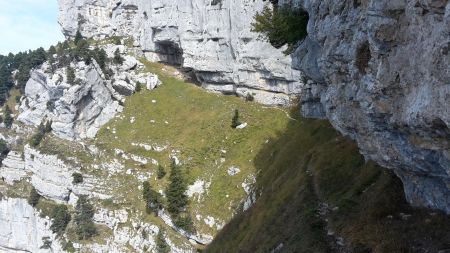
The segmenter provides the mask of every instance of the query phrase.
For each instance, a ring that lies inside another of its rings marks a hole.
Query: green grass
[[[272,108],[265,108],[259,104],[248,102],[233,96],[225,96],[207,92],[200,88],[170,76],[175,70],[168,66],[144,61],[147,71],[159,74],[163,85],[153,91],[142,91],[126,99],[124,112],[101,129],[94,143],[107,152],[104,157],[115,158],[114,149],[121,149],[127,154],[133,154],[150,159],[156,159],[169,171],[171,150],[181,151],[176,155],[183,163],[182,168],[190,185],[199,179],[212,183],[199,203],[195,198],[191,199],[189,207],[197,230],[203,233],[215,234],[217,230],[206,225],[203,221],[209,215],[223,222],[230,220],[234,212],[240,205],[245,193],[241,185],[248,176],[256,174],[254,159],[268,139],[273,138],[287,126],[290,120],[283,111]],[[113,194],[122,201],[121,206],[136,208],[141,211],[145,210],[138,181],[132,175],[121,175],[110,179]],[[139,172],[152,172],[151,186],[156,190],[162,190],[166,188],[168,175],[162,180],[156,180],[157,166],[150,164],[139,166],[133,161],[125,161],[126,167]],[[239,130],[231,128],[231,121],[235,109],[239,109],[241,121],[250,124],[247,128]],[[142,143],[169,147],[164,152],[151,151],[132,145],[132,143]],[[227,169],[232,166],[238,166],[242,172],[234,176],[228,176]],[[195,215],[202,215],[202,220],[198,222]],[[131,117],[135,117],[135,123],[130,123]],[[221,163],[221,158],[225,158],[225,162]],[[220,150],[227,150],[225,154]]]
[[[366,163],[359,153],[355,143],[341,136],[325,121],[299,119],[290,123],[283,133],[273,139],[269,143],[256,157],[255,166],[260,172],[257,178],[257,186],[261,195],[254,205],[247,211],[239,214],[220,232],[205,252],[270,252],[283,243],[283,247],[276,252],[334,252],[335,243],[327,235],[327,230],[331,229],[339,236],[344,238],[349,252],[418,252],[421,246],[434,252],[450,247],[450,235],[448,231],[450,224],[450,217],[439,213],[431,214],[424,210],[413,209],[406,204],[401,183],[392,173],[370,162]],[[319,203],[326,203],[334,210],[323,216],[319,215]],[[401,212],[413,215],[407,221],[400,218]],[[392,219],[387,216],[392,215]]]

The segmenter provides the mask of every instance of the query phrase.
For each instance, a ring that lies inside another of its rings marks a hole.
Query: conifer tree
[[[169,184],[166,190],[166,194],[168,203],[168,211],[173,217],[177,217],[186,207],[188,203],[188,198],[185,193],[187,189],[187,185],[182,172],[180,166],[176,165],[175,160],[172,160],[171,168],[171,172],[169,178]]]
[[[5,110],[3,114],[3,120],[6,127],[9,128],[12,126],[13,120],[14,120],[12,116],[12,112],[8,105],[6,105]]]
[[[76,33],[74,40],[74,44],[77,45],[83,38],[83,37],[80,31],[78,30]]]
[[[234,128],[235,128],[241,124],[240,120],[239,119],[239,111],[236,109],[234,113],[234,115],[232,119],[231,127]]]
[[[166,172],[163,166],[162,165],[158,165],[157,178],[160,179],[164,178],[164,177],[166,174]]]

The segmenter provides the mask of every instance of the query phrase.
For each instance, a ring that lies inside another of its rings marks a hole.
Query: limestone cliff
[[[56,237],[56,235],[51,232],[49,219],[40,217],[39,213],[23,199],[10,198],[8,199],[0,199],[0,252],[35,252],[39,253],[50,252],[63,252],[63,251]],[[42,247],[45,239],[50,240],[51,242],[51,248]]]
[[[308,26],[309,37],[303,41],[293,55],[294,67],[303,71],[311,79],[303,90],[302,103],[302,111],[305,116],[329,119],[333,126],[342,133],[355,139],[365,157],[393,170],[402,179],[408,201],[416,206],[423,206],[445,210],[450,214],[450,82],[450,2],[446,0],[432,0],[410,1],[401,0],[345,1],[331,1],[300,0],[279,2],[306,9],[311,17]]]
[[[123,1],[101,0],[59,0],[59,21],[66,36],[72,37],[79,29],[84,36],[100,38],[116,35],[133,38],[137,51],[150,59],[180,65],[185,69],[193,70],[197,80],[207,89],[227,93],[235,93],[242,96],[253,95],[256,101],[271,104],[286,104],[289,100],[288,95],[298,94],[301,86],[299,71],[291,70],[291,59],[259,38],[257,34],[250,31],[255,13],[263,8],[266,2],[249,0],[224,0],[220,1],[202,0],[181,1],[177,0],[127,0]]]

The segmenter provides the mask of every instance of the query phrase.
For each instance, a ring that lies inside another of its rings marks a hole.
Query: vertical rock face
[[[308,29],[309,37],[302,43],[293,55],[294,68],[303,70],[310,80],[303,90],[302,106],[303,114],[310,117],[328,118],[338,130],[356,140],[366,158],[374,160],[385,167],[392,168],[403,181],[407,198],[413,205],[440,209],[450,213],[450,2],[446,0],[351,0],[343,1],[321,0],[295,0],[281,2],[306,9],[310,15]]]
[[[35,211],[33,207],[29,205],[25,199],[17,199],[11,198],[9,199],[0,199],[0,252],[34,252],[38,253],[49,252],[64,252],[56,239],[56,235],[51,232],[50,227],[50,220],[40,217],[38,212]],[[47,237],[51,242],[51,249],[40,248],[43,246],[43,239]]]
[[[149,59],[171,63],[193,71],[201,84],[208,89],[225,93],[236,93],[242,96],[252,94],[257,101],[269,104],[286,104],[289,100],[288,95],[299,93],[301,86],[299,72],[291,69],[291,59],[282,54],[282,50],[274,49],[271,45],[259,39],[257,34],[250,32],[255,13],[263,8],[266,2],[249,0],[188,0],[184,1],[174,0],[59,0],[59,21],[66,36],[74,36],[78,28],[84,36],[100,38],[114,35],[134,38],[134,46],[138,47]]]

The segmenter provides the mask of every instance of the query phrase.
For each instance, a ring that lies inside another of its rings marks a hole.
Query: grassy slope
[[[334,244],[334,240],[327,236],[327,229],[335,231],[337,235],[343,237],[347,246],[346,252],[433,252],[450,248],[450,217],[444,215],[411,208],[406,204],[400,181],[388,171],[371,163],[365,163],[354,143],[338,135],[329,124],[321,121],[300,119],[295,122],[291,122],[284,132],[274,139],[260,152],[255,160],[256,169],[261,171],[257,179],[258,187],[262,195],[250,209],[236,216],[218,235],[206,251],[214,253],[225,252],[270,252],[278,247],[277,252],[333,252],[338,251]],[[319,212],[328,208],[319,208],[321,203],[327,203],[330,207],[328,211]],[[401,213],[413,215],[405,221],[401,217]],[[430,250],[420,251],[421,246]]]
[[[170,155],[173,151],[181,151],[175,155],[183,162],[183,167],[190,185],[198,179],[211,183],[207,193],[203,194],[201,201],[197,201],[197,195],[190,202],[190,210],[196,227],[200,232],[214,235],[217,231],[217,227],[211,228],[206,225],[203,219],[209,216],[219,219],[219,223],[228,222],[246,194],[240,184],[249,176],[255,174],[254,158],[267,140],[274,137],[285,128],[289,121],[284,112],[273,108],[265,108],[259,104],[246,102],[239,98],[209,93],[198,87],[186,83],[168,75],[169,67],[153,63],[145,62],[148,70],[159,74],[163,85],[152,92],[144,91],[127,98],[124,112],[101,129],[94,143],[107,152],[104,156],[115,157],[113,149],[121,149],[127,154],[135,154],[148,159],[154,158],[169,171]],[[122,175],[110,181],[116,197],[121,200],[121,206],[131,207],[143,211],[144,207],[139,188],[140,183],[132,176]],[[141,173],[153,173],[150,183],[155,190],[164,190],[167,184],[167,177],[161,180],[155,179],[157,166],[150,163],[144,166],[138,166],[136,162],[130,160],[126,162],[126,167]],[[235,109],[239,109],[242,121],[250,125],[245,129],[237,130],[230,127],[232,117]],[[169,147],[164,152],[147,151],[143,148],[131,144],[138,143]],[[241,172],[234,176],[228,176],[227,169],[232,166],[240,167]],[[202,215],[202,220],[197,220],[195,215]],[[135,117],[135,123],[130,123],[131,117]],[[221,158],[225,158],[225,162],[221,163]],[[155,220],[149,215],[148,220]],[[226,150],[225,154],[220,150]]]

